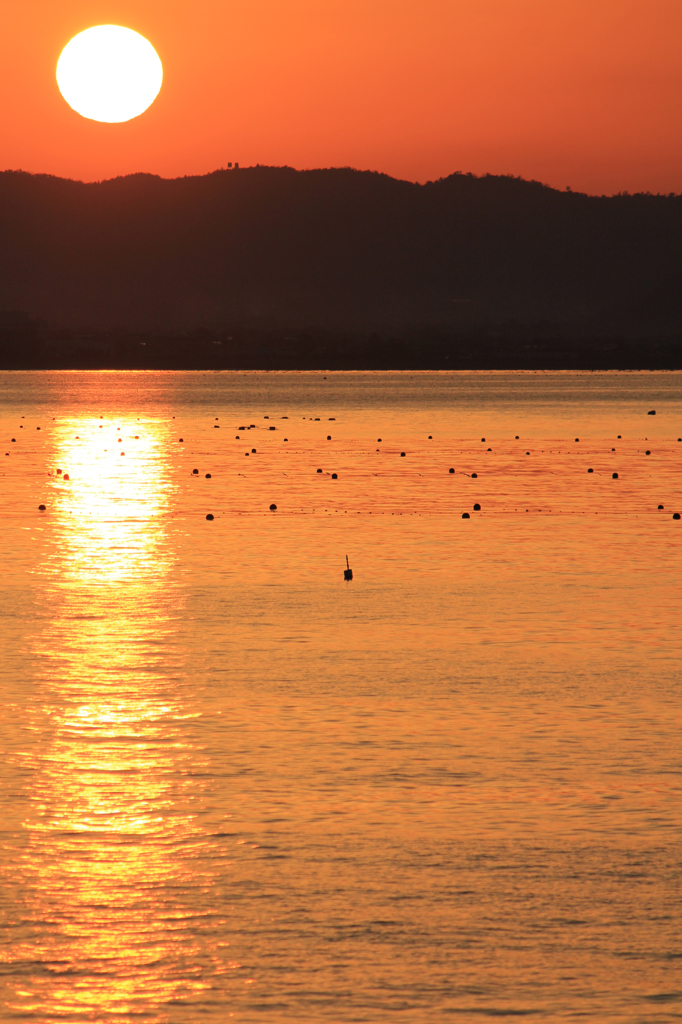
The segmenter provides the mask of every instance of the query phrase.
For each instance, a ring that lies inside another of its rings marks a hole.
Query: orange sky
[[[233,161],[311,167],[348,165],[421,181],[461,171],[510,173],[591,192],[682,190],[682,0],[61,0],[23,0],[5,5],[0,40],[0,166],[92,180],[138,171],[174,176],[207,172]],[[55,66],[62,48],[75,33],[100,22],[135,28],[153,43],[164,65],[164,86],[154,105],[138,119],[117,126],[84,120],[67,106],[56,87]]]

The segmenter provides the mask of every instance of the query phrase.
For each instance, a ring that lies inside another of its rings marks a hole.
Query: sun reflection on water
[[[171,664],[179,599],[172,577],[174,558],[166,513],[173,488],[165,425],[125,423],[100,427],[100,420],[62,422],[56,429],[51,481],[50,545],[40,570],[50,607],[43,607],[32,650],[40,683],[34,704],[37,728],[46,728],[51,738],[30,763],[30,811],[24,823],[26,841],[16,880],[24,888],[25,921],[13,956],[27,967],[8,1010],[45,1019],[116,1020],[188,996],[204,987],[197,963],[189,967],[196,942],[183,922],[201,913],[199,906],[187,906],[187,893],[203,889],[210,881],[194,862],[202,838],[194,810],[202,790],[195,775],[202,756],[191,741],[191,717],[174,688],[181,666]]]

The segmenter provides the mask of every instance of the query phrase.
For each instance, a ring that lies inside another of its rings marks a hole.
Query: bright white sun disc
[[[140,115],[149,107],[159,93],[163,76],[162,64],[153,46],[140,34],[130,29],[114,25],[99,25],[85,30],[71,39],[62,52],[57,65],[56,77],[62,96],[73,109],[85,118],[110,123],[127,121]]]

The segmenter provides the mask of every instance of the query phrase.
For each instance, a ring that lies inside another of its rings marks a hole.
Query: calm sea
[[[682,373],[296,373],[0,373],[1,663],[0,1019],[4,1022],[422,1022],[527,1016],[536,1021],[663,1022],[682,1019],[682,715],[682,520]],[[344,582],[347,554],[355,578]]]

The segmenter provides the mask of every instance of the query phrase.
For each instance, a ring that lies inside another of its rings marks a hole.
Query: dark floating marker
[[[15,443],[17,439],[13,438],[11,440],[12,443]]]
[[[35,430],[39,430],[42,428],[39,426],[35,428],[37,429]]]
[[[616,472],[615,471],[612,475],[612,479],[618,479],[618,473]]]
[[[184,438],[179,438],[178,443],[182,443],[184,442]]]
[[[401,457],[406,457],[406,453],[404,452],[402,452],[400,453]]]
[[[204,475],[206,479],[211,479],[211,475],[212,474],[208,473]]]
[[[589,473],[593,473],[593,469],[592,468],[588,468],[587,472]]]
[[[327,440],[331,440],[332,439],[331,435],[327,435]]]
[[[651,410],[649,411],[648,411],[647,415],[656,415],[656,410]]]
[[[665,507],[661,504],[658,505],[658,510],[663,510],[664,508]]]
[[[214,519],[214,515],[209,513],[209,514],[206,515],[206,520],[209,521],[213,521]]]
[[[476,474],[475,472],[471,474],[471,478],[477,478],[477,472]]]
[[[255,454],[256,452],[257,454],[257,450],[254,448],[252,448],[251,452]]]
[[[681,516],[680,517],[680,513],[674,513],[672,517],[674,521],[675,520],[680,520]]]
[[[277,430],[275,426],[270,426],[269,429],[271,431]]]
[[[273,503],[274,504],[270,504],[269,509],[271,511],[276,511],[277,509],[277,505]]]
[[[481,506],[479,503],[475,503],[473,506],[473,510],[475,511],[479,511],[481,510]]]
[[[338,477],[337,473],[332,473],[331,475],[331,479],[335,480],[339,478]]]
[[[244,426],[239,426],[237,429],[240,431],[246,430],[246,427]],[[274,429],[273,427],[272,429]]]
[[[377,440],[378,443],[381,443],[383,439],[379,438]]]
[[[39,507],[38,507],[40,511],[44,511],[46,510],[46,506],[44,504],[40,504]],[[679,519],[679,516],[678,517]]]
[[[525,454],[527,455],[530,455],[530,452],[528,451],[527,450]]]
[[[432,439],[432,435],[428,435],[428,439]]]
[[[218,424],[214,424],[214,429],[219,429],[219,425]]]
[[[515,435],[515,439],[519,439],[519,435]]]
[[[322,473],[322,469],[320,468],[318,468],[317,471],[318,474],[321,474]]]
[[[193,475],[198,475],[199,470],[195,468],[192,472]]]
[[[347,567],[344,571],[344,581],[352,581],[353,577],[353,573],[351,569],[350,569],[348,557],[346,554],[346,559]]]
[[[462,515],[462,519],[470,519],[470,515],[468,512],[464,512]]]
[[[455,472],[454,468],[450,468],[449,470],[449,474],[454,474]]]
[[[650,450],[646,450],[645,454],[648,456],[651,454]]]
[[[487,449],[488,452],[492,452],[492,449],[490,448]]]

